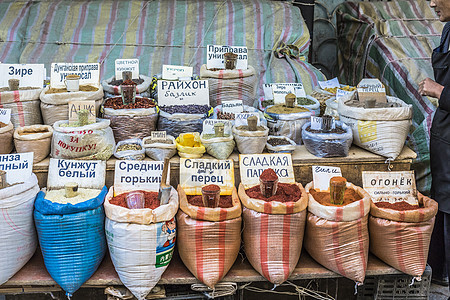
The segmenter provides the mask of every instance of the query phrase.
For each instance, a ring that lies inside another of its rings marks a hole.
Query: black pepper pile
[[[287,140],[283,138],[271,138],[266,142],[269,144],[273,146],[288,145],[292,144]]]
[[[171,114],[177,113],[194,114],[206,114],[209,110],[211,108],[207,105],[188,104],[190,105],[166,105],[160,106],[160,109],[165,112]]]

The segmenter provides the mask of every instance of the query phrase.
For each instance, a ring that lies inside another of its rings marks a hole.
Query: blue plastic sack
[[[70,297],[75,291],[79,289],[84,282],[90,278],[97,269],[101,262],[106,252],[106,242],[104,228],[104,224],[105,216],[103,206],[103,202],[108,189],[105,186],[97,197],[75,205],[69,204],[58,204],[45,199],[45,193],[41,192],[37,195],[35,206],[34,217],[40,245],[44,260],[45,265],[50,275],[66,292]]]

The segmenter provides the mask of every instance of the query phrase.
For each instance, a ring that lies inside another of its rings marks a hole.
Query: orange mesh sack
[[[431,236],[433,230],[435,218],[438,208],[437,202],[419,193],[418,196],[419,203],[423,204],[423,207],[416,210],[404,211],[400,211],[384,208],[379,208],[373,203],[371,203],[371,215],[369,219],[370,247],[371,252],[387,264],[409,275],[415,276],[419,280],[425,269]]]
[[[306,192],[300,183],[297,184],[302,193],[301,198],[295,202],[267,202],[262,200],[250,198],[246,193],[242,182],[239,187],[239,196],[243,205],[243,218],[244,222],[243,237],[245,253],[252,266],[263,276],[269,281],[278,285],[287,280],[297,264],[301,253],[306,217],[306,209],[308,202],[308,197]]]
[[[343,206],[326,206],[319,203],[309,193],[308,212],[306,226],[304,245],[309,254],[318,262],[325,267],[343,276],[362,284],[364,280],[367,266],[369,243],[369,239],[367,223],[370,206],[370,197],[368,193],[361,188],[347,182],[347,188],[354,189],[362,198],[362,199]],[[306,187],[307,192],[314,188],[312,181]]]
[[[182,188],[178,185],[178,191],[181,209],[177,214],[177,223],[178,235],[177,240],[180,257],[185,265],[195,277],[209,287],[212,288],[225,276],[235,261],[239,251],[240,245],[241,217],[241,205],[235,188],[233,189],[232,196],[233,206],[230,208],[209,208],[193,206],[188,203],[186,195]]]

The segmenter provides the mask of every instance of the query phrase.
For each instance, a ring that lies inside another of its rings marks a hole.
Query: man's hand
[[[420,94],[426,96],[430,96],[439,99],[444,88],[443,86],[437,83],[433,80],[429,78],[425,79],[419,83],[419,92]]]

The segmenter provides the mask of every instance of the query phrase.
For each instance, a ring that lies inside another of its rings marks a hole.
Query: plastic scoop
[[[171,186],[166,184],[169,166],[169,158],[166,157],[164,161],[164,165],[158,195],[158,200],[160,201],[160,205],[168,204],[170,196]]]

